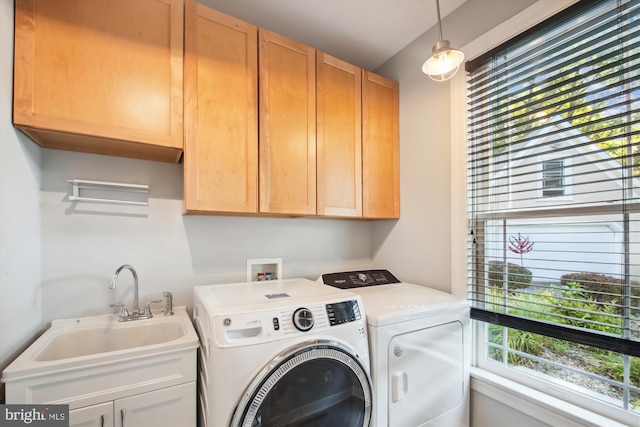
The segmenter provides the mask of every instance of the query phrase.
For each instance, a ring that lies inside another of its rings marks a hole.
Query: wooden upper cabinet
[[[189,0],[186,4],[185,35],[185,120],[184,189],[185,211],[190,212],[257,213],[258,159],[257,87],[257,27]]]
[[[362,210],[361,99],[362,70],[358,67],[318,51],[317,53],[316,72],[317,86],[317,214],[328,216],[362,217]]]
[[[312,215],[316,213],[316,114],[315,53],[314,49],[261,28],[259,32],[259,82],[260,86],[259,107],[259,189],[260,212],[279,215]]]
[[[363,218],[391,219],[400,217],[399,160],[399,87],[398,83],[364,70],[363,77],[363,122],[362,126],[363,138],[362,150],[363,168]]]
[[[41,145],[47,147],[165,161],[179,161],[183,145],[183,0],[16,0],[15,17],[14,102],[13,123]]]

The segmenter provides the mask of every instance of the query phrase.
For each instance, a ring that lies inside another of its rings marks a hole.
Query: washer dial
[[[295,327],[299,330],[304,332],[310,330],[314,324],[314,320],[313,313],[307,308],[302,307],[295,310],[293,316],[293,322]]]

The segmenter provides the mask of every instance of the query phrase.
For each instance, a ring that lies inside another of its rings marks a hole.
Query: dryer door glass
[[[371,387],[368,376],[356,357],[339,347],[325,344],[316,344],[294,349],[275,358],[276,367],[267,371],[258,376],[247,390],[234,415],[233,426],[268,426],[359,427],[368,426],[371,413]]]

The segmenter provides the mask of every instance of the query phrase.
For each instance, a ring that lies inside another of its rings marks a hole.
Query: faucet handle
[[[153,300],[146,303],[144,311],[144,315],[150,318],[152,316],[150,308],[150,305],[154,303],[161,303],[164,301],[160,300]]]
[[[129,316],[129,313],[126,304],[121,303],[117,303],[115,304],[111,304],[108,306],[113,307],[121,307],[121,311],[120,315],[121,317],[125,317]]]
[[[172,311],[173,303],[173,297],[171,292],[163,292],[163,295],[166,299],[165,311],[164,315],[166,316],[170,316],[174,314],[173,309]]]

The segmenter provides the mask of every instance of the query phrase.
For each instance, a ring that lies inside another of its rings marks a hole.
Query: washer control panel
[[[362,317],[358,303],[356,300],[352,300],[331,304],[327,304],[326,309],[329,320],[331,326],[339,325],[344,323],[356,321],[362,319]]]
[[[312,333],[328,332],[341,327],[364,322],[364,310],[361,306],[359,298],[350,298],[329,303],[323,302],[306,304],[296,307],[284,307],[274,310],[254,311],[232,314],[214,315],[212,325],[214,339],[218,344],[223,346],[250,342],[254,343]]]

